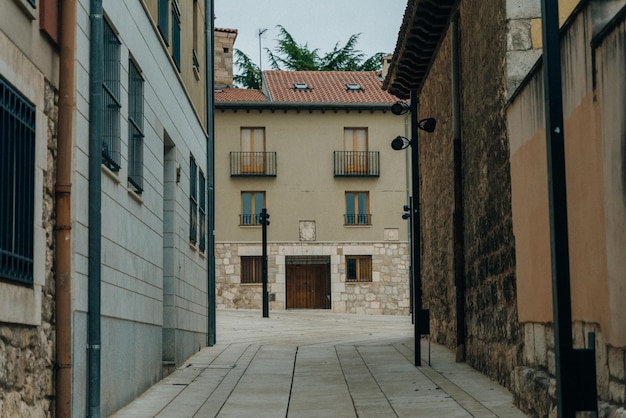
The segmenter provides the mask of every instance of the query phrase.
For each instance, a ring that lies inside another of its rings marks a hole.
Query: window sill
[[[240,283],[241,286],[247,286],[245,287],[252,286],[260,286],[263,284],[261,283]]]
[[[30,19],[31,20],[35,20],[37,17],[37,9],[30,4],[27,0],[14,0],[20,7],[24,12]]]
[[[349,228],[359,228],[372,227],[372,224],[344,224],[344,227]]]
[[[141,205],[145,204],[144,203],[143,199],[141,194],[139,194],[134,190],[131,188],[127,188],[127,191],[130,197],[134,200]]]
[[[102,172],[106,175],[112,180],[118,184],[122,183],[121,182],[118,172],[113,171],[103,164],[104,165],[101,165]]]

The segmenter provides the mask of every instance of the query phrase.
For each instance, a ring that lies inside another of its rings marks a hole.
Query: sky
[[[214,0],[215,27],[222,28],[237,29],[238,33],[234,47],[241,50],[258,65],[259,61],[259,30],[268,29],[261,37],[262,54],[263,58],[262,70],[271,69],[266,57],[265,48],[275,49],[278,33],[277,25],[282,25],[292,36],[299,45],[308,44],[308,48],[312,50],[318,48],[321,56],[331,51],[338,41],[341,48],[352,34],[361,34],[357,43],[356,48],[364,53],[367,58],[378,52],[393,53],[408,0],[224,0]]]

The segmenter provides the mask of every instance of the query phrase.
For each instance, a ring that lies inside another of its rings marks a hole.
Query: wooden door
[[[330,309],[330,262],[315,260],[317,262],[311,263],[287,263],[286,268],[286,305],[287,309]]]

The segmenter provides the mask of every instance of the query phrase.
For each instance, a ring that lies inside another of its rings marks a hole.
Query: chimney
[[[381,60],[382,67],[381,78],[384,80],[386,77],[393,57],[392,53],[387,55],[383,56]]]
[[[238,33],[237,29],[215,28],[214,37],[214,80],[215,88],[224,87],[229,87],[233,85],[233,54],[234,44]]]

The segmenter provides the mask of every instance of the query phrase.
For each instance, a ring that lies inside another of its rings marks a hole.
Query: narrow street
[[[217,317],[217,345],[201,350],[173,373],[147,391],[132,403],[115,414],[113,418],[150,417],[378,417],[525,417],[512,404],[512,396],[508,391],[467,365],[454,362],[454,354],[446,348],[422,340],[423,367],[413,368],[413,329],[409,317],[336,314],[326,310],[305,310],[270,312],[270,318],[262,318],[261,312],[244,310],[219,310]]]

